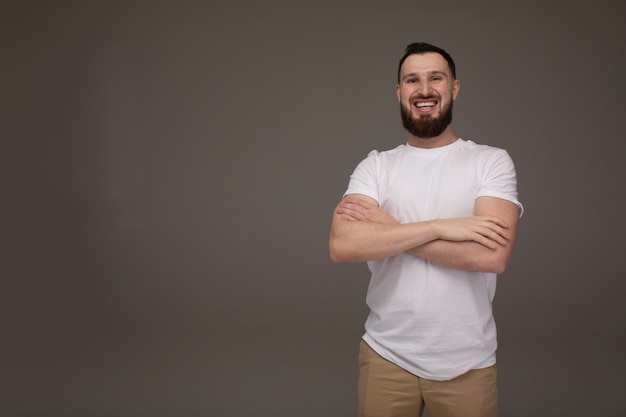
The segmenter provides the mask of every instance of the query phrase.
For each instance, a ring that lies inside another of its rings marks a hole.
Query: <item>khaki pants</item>
[[[359,417],[421,417],[425,405],[432,417],[497,417],[498,411],[496,382],[497,378],[496,366],[470,371],[449,381],[437,381],[421,378],[401,368],[378,355],[368,344],[361,340],[359,355]]]

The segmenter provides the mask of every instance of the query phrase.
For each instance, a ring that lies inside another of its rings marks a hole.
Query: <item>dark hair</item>
[[[400,60],[398,67],[398,83],[400,80],[400,72],[402,65],[407,58],[411,55],[416,54],[421,54],[429,52],[439,53],[447,62],[453,75],[454,79],[456,79],[456,69],[454,61],[450,55],[444,50],[440,48],[430,44],[422,42],[418,42],[416,43],[412,43],[407,46],[404,54]]]

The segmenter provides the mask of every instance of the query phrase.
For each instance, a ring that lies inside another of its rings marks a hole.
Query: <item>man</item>
[[[408,142],[385,152],[372,151],[356,168],[350,178],[348,189],[333,215],[329,244],[331,259],[335,262],[367,262],[372,274],[366,300],[370,310],[359,352],[359,417],[420,416],[425,405],[433,417],[497,416],[496,360],[496,330],[492,310],[497,275],[504,271],[512,251],[522,207],[517,198],[516,172],[507,151],[458,138],[451,128],[453,103],[460,90],[454,62],[445,50],[426,43],[413,43],[408,46],[399,64],[396,91],[404,127],[408,132]]]

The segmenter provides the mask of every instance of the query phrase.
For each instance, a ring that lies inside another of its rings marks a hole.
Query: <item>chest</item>
[[[469,161],[457,158],[445,157],[432,159],[422,158],[404,158],[382,169],[379,179],[379,194],[381,198],[381,207],[403,222],[427,220],[433,218],[472,216],[474,212],[474,205],[481,183],[481,174],[474,164]]]

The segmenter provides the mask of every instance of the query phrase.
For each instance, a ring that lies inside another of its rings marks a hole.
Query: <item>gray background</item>
[[[462,89],[455,106],[455,132],[463,137],[507,149],[517,164],[520,196],[526,209],[514,254],[507,271],[500,277],[495,307],[499,331],[500,396],[502,416],[615,416],[623,413],[625,382],[624,278],[624,142],[625,9],[622,1],[483,2],[357,1],[115,2],[3,2],[0,15],[1,69],[0,250],[0,416],[355,416],[358,342],[367,311],[364,300],[369,275],[364,264],[331,264],[326,246],[331,214],[355,165],[372,149],[388,149],[405,141],[394,92],[397,62],[409,42],[424,40],[444,47],[456,58]]]

